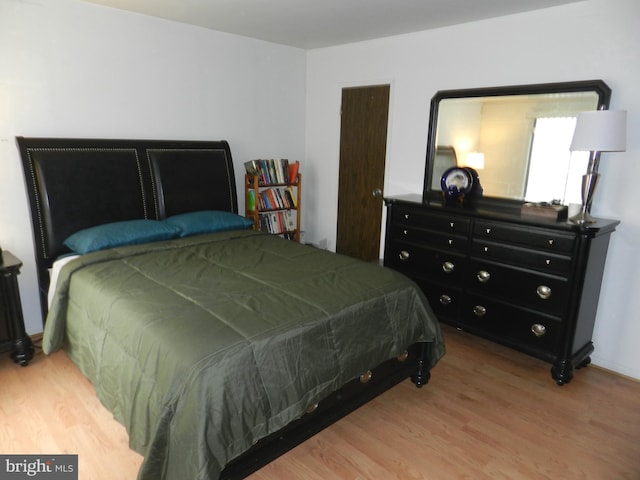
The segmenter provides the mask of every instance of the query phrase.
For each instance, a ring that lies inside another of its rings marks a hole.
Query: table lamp
[[[589,151],[590,155],[586,174],[582,178],[582,203],[580,212],[570,218],[571,222],[578,224],[586,224],[596,222],[590,214],[592,200],[599,178],[598,168],[600,159],[600,152],[625,151],[626,147],[626,125],[627,111],[596,110],[592,111],[581,112],[577,115],[575,131],[570,147],[570,151]]]

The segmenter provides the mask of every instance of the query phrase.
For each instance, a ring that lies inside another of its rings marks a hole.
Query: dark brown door
[[[336,251],[363,260],[372,261],[379,259],[381,225],[383,204],[383,194],[390,85],[362,87],[344,88],[342,93],[338,209]]]

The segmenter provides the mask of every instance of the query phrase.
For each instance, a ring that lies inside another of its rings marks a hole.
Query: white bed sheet
[[[60,271],[66,264],[75,259],[81,255],[67,255],[60,258],[55,261],[52,266],[49,270],[50,278],[50,282],[48,291],[48,295],[47,299],[49,308],[51,307],[51,303],[54,296],[55,292]]]

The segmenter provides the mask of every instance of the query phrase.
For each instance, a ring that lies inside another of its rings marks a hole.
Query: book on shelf
[[[259,198],[260,200],[259,205],[259,209],[260,211],[267,210],[271,209],[271,206],[269,202],[268,196],[267,196],[265,191],[261,191],[263,192],[259,192]]]
[[[259,198],[263,199],[258,204],[260,210],[270,209],[283,209],[296,208],[296,203],[295,194],[291,187],[270,187],[259,192]]]
[[[259,185],[280,184],[287,184],[296,181],[299,168],[299,161],[291,162],[287,159],[257,159],[244,162],[244,166],[247,174],[258,177]]]
[[[260,212],[259,218],[260,230],[273,234],[279,234],[295,232],[296,230],[296,215],[294,211],[286,210],[282,211]]]
[[[267,216],[265,215],[260,215],[259,219],[260,229],[261,231],[268,232],[270,231],[269,220]]]
[[[250,175],[257,176],[261,175],[260,174],[259,168],[256,160],[251,160],[244,163],[246,173]]]
[[[290,204],[289,203],[286,199],[283,193],[283,189],[282,188],[278,188],[274,190],[275,194],[277,197],[278,201],[281,206],[281,208],[291,208]]]
[[[256,202],[255,193],[253,190],[249,190],[247,194],[247,202],[246,209],[249,211],[255,211],[256,209]]]
[[[268,166],[267,160],[261,159],[260,161],[259,159],[260,169],[263,181],[263,184],[267,184],[272,183]]]
[[[286,230],[289,231],[295,231],[296,229],[296,221],[294,213],[291,211],[286,211],[284,216],[286,225]]]
[[[295,183],[297,180],[297,176],[299,171],[299,167],[300,163],[296,160],[295,162],[292,162],[288,164],[288,177],[290,181]]]
[[[283,181],[280,183],[285,183],[283,184],[289,183],[290,179],[289,176],[288,159],[281,159],[280,162],[281,173]]]
[[[265,190],[261,192],[262,198],[263,196],[265,206],[266,206],[265,210],[273,210],[277,208],[271,194],[270,190]]]
[[[297,198],[295,192],[294,193],[292,186],[291,188],[290,186],[285,189],[285,193],[292,207],[293,208],[297,208]]]
[[[274,160],[268,160],[266,164],[269,173],[268,178],[269,176],[269,183],[280,183],[278,178]]]

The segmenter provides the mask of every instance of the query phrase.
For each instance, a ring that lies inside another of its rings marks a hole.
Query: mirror
[[[589,152],[570,152],[569,147],[575,126],[575,118],[578,112],[608,107],[611,90],[602,80],[440,91],[432,98],[428,138],[423,201],[442,200],[440,180],[445,170],[452,166],[468,166],[474,168],[478,174],[483,193],[482,198],[474,198],[473,203],[512,203],[554,201],[562,204],[581,203],[581,179],[586,170]]]

